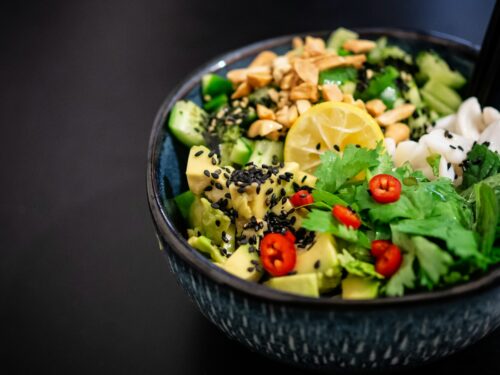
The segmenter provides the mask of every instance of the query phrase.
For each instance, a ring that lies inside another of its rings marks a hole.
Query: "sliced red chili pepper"
[[[292,241],[284,235],[277,233],[269,233],[264,236],[260,243],[260,256],[264,269],[273,276],[282,276],[287,274],[292,271],[296,263],[296,250]]]
[[[332,210],[332,214],[337,220],[343,224],[348,227],[353,227],[351,228],[358,229],[361,225],[361,221],[358,215],[351,209],[347,207],[340,205],[335,205]]]
[[[391,244],[388,248],[376,261],[375,266],[375,270],[382,275],[386,277],[390,277],[396,273],[400,266],[403,258],[400,250],[398,246]]]
[[[376,202],[381,203],[391,203],[399,200],[401,192],[401,185],[400,181],[396,178],[390,175],[386,174],[378,174],[372,178],[369,182],[369,188],[371,195]]]
[[[309,191],[305,190],[300,190],[290,197],[290,201],[294,207],[298,207],[310,204],[312,204],[314,201],[313,197]]]
[[[296,239],[295,235],[289,230],[283,235],[293,243],[295,243]]]
[[[371,254],[376,258],[377,258],[383,255],[388,248],[392,245],[392,242],[388,240],[373,240],[371,244]]]

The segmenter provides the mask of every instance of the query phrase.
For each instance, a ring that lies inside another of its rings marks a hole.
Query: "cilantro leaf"
[[[463,180],[461,188],[465,189],[486,178],[494,175],[500,173],[500,155],[494,151],[490,150],[485,144],[475,144],[468,153],[466,159],[463,163],[463,167],[464,171],[463,176]]]
[[[332,206],[339,204],[339,205],[348,206],[348,203],[336,195],[333,194],[323,190],[318,189],[314,189],[312,193],[313,198],[315,203],[316,202],[322,202],[329,206],[330,210]]]
[[[441,155],[439,154],[435,154],[428,156],[426,159],[427,162],[431,168],[434,175],[434,176],[438,177],[439,175],[439,166],[441,158]]]
[[[351,254],[344,249],[342,253],[337,255],[341,265],[348,273],[359,276],[364,277],[371,277],[379,279],[383,279],[384,277],[375,271],[375,268],[373,264],[355,259]]]
[[[302,222],[302,227],[308,230],[323,233],[330,233],[335,236],[349,242],[354,243],[366,248],[370,248],[371,244],[367,236],[363,232],[348,227],[337,222],[333,217],[330,211],[326,211],[313,209]]]
[[[403,296],[404,294],[405,288],[412,289],[415,287],[416,276],[413,269],[413,265],[415,257],[415,253],[414,248],[409,241],[409,237],[398,232],[393,232],[393,242],[403,250],[403,260],[401,265],[397,272],[389,279],[384,289],[387,296]]]
[[[321,155],[321,163],[315,171],[315,176],[319,178],[315,186],[319,189],[334,193],[342,187],[347,182],[361,172],[367,169],[378,165],[378,153],[376,149],[357,148],[353,145],[347,145],[342,155],[332,151],[327,151]]]
[[[492,254],[499,218],[499,204],[492,188],[484,183],[479,183],[474,186],[475,194],[477,198],[476,205],[476,218],[475,229],[479,235],[479,244],[480,250],[484,255],[489,256]]]
[[[438,283],[441,277],[447,274],[450,266],[453,262],[453,259],[450,254],[444,251],[434,243],[421,236],[416,236],[411,239],[415,248],[415,253],[422,271],[424,277],[428,279],[426,282],[428,288],[432,289],[434,285]]]

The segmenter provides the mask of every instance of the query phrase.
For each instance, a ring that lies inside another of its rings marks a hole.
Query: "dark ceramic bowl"
[[[275,359],[307,368],[331,370],[390,369],[420,364],[451,354],[477,341],[500,325],[500,269],[496,269],[476,280],[442,291],[416,294],[403,297],[361,301],[344,300],[333,298],[316,299],[288,294],[237,278],[217,267],[187,244],[184,227],[171,197],[187,189],[184,174],[188,150],[174,140],[166,130],[165,123],[170,109],[177,100],[185,98],[201,103],[199,81],[206,72],[224,73],[229,69],[246,66],[260,50],[271,49],[281,54],[289,49],[292,36],[285,36],[253,44],[222,56],[198,70],[181,83],[163,103],[154,122],[149,145],[147,180],[148,199],[160,244],[178,281],[206,317],[229,336],[253,350]],[[442,54],[453,66],[469,77],[478,48],[456,38],[397,30],[359,30],[362,37],[372,39],[386,34],[392,42],[412,51],[432,48]],[[327,32],[309,34],[326,37]]]

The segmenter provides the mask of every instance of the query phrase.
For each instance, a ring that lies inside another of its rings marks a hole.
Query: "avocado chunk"
[[[210,174],[220,167],[217,166],[218,162],[218,159],[216,155],[209,157],[210,151],[207,147],[201,146],[193,146],[190,150],[187,164],[186,173],[187,180],[190,191],[197,195],[201,194],[205,188],[209,185],[211,179]],[[212,162],[213,158],[216,163],[215,166]]]
[[[318,273],[318,284],[320,292],[325,292],[331,290],[339,285],[342,273],[335,246],[335,241],[332,235],[328,233],[317,233],[316,240],[313,246],[307,250],[298,250],[296,265],[294,270],[299,274]]]
[[[294,175],[294,179],[296,183],[300,186],[307,186],[313,188],[314,188],[317,180],[317,177],[309,173],[298,170]]]
[[[222,264],[226,262],[227,258],[224,256],[219,248],[213,244],[209,238],[205,236],[191,236],[188,240],[189,245],[203,253],[209,256],[215,262]]]
[[[212,207],[209,201],[205,198],[196,197],[191,206],[189,217],[191,226],[195,234],[199,233],[207,237],[216,245],[222,248],[226,253],[232,253],[235,245],[235,226],[231,223],[231,219],[222,211]]]
[[[257,282],[262,276],[263,272],[258,253],[256,251],[250,252],[250,245],[241,245],[227,260],[223,267],[226,271],[245,280]]]
[[[301,274],[286,276],[276,277],[272,278],[266,282],[264,284],[272,288],[286,292],[307,296],[315,297],[319,297],[318,279],[316,273],[311,273],[307,274]]]
[[[342,282],[342,299],[372,299],[378,297],[378,291],[380,284],[380,282],[374,279],[352,275],[348,275]]]

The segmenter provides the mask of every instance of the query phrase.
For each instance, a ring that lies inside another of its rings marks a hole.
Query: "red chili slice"
[[[260,256],[264,269],[273,276],[282,276],[287,274],[292,271],[296,263],[296,250],[292,241],[284,235],[277,233],[269,233],[263,237],[260,243]]]
[[[373,240],[371,244],[371,254],[376,258],[377,258],[383,255],[388,248],[392,245],[392,242],[388,240]]]
[[[306,190],[300,190],[290,197],[290,201],[294,207],[298,207],[306,205],[311,204],[315,201],[314,200],[310,192]]]
[[[332,214],[337,220],[343,224],[348,227],[353,227],[351,228],[358,229],[361,225],[361,221],[358,215],[351,209],[347,207],[340,205],[335,205],[332,210]]]
[[[388,248],[376,261],[375,266],[375,270],[382,275],[388,278],[395,274],[399,268],[402,262],[403,257],[400,250],[398,246],[391,244]]]
[[[296,239],[295,235],[289,230],[283,235],[293,243],[295,243]]]
[[[373,177],[369,182],[369,188],[371,195],[376,202],[381,203],[391,203],[399,200],[401,192],[401,185],[400,181],[396,178],[390,175],[386,174],[380,174]]]

